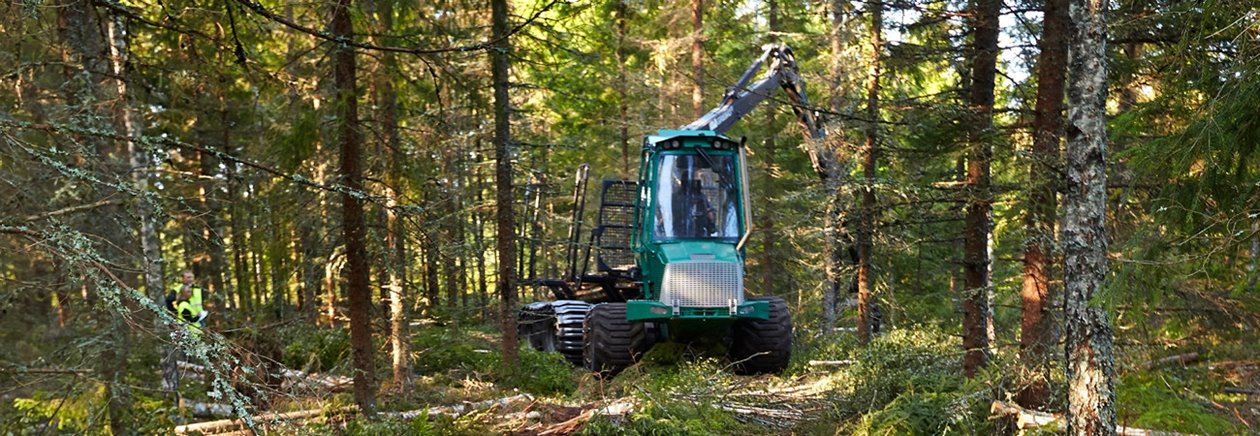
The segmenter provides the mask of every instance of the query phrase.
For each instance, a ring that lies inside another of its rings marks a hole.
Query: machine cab
[[[768,313],[763,303],[745,303],[743,293],[744,244],[749,234],[750,224],[746,155],[742,144],[712,131],[679,131],[663,130],[645,140],[640,169],[635,239],[632,244],[642,270],[643,300],[632,300],[627,303],[628,317],[633,320],[647,320],[661,317],[697,318],[766,317]]]
[[[681,131],[661,130],[657,135],[646,137],[640,171],[640,195],[639,202],[641,230],[636,246],[641,250],[648,246],[687,241],[705,241],[738,244],[747,232],[748,222],[747,180],[743,148],[740,144],[716,133],[705,131]]]

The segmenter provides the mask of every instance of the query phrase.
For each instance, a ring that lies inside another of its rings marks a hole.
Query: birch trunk
[[[1107,88],[1105,54],[1106,32],[1103,19],[1106,2],[1102,0],[1072,0],[1069,7],[1073,33],[1070,44],[1069,65],[1066,163],[1067,177],[1063,200],[1064,210],[1061,238],[1064,250],[1065,317],[1068,394],[1067,430],[1069,434],[1115,434],[1116,426],[1113,334],[1107,313],[1097,304],[1107,271],[1107,237],[1104,223],[1106,208],[1106,124],[1105,109]]]

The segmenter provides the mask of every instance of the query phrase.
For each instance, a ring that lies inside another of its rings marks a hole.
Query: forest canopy
[[[555,0],[327,1],[54,0],[0,2],[0,431],[13,434],[222,432],[343,433],[707,434],[1011,432],[1031,428],[1075,434],[1135,429],[1201,434],[1248,434],[1260,428],[1260,154],[1260,2],[1221,0],[577,1]],[[760,354],[737,336],[750,329],[732,304],[722,332],[683,341],[668,321],[625,323],[626,332],[668,338],[610,369],[581,347],[592,331],[636,317],[632,308],[564,319],[577,304],[651,300],[668,257],[650,232],[630,236],[649,219],[627,219],[623,236],[605,210],[622,206],[640,215],[662,192],[684,198],[684,177],[708,198],[679,222],[710,220],[705,245],[687,259],[738,262],[739,300],[787,330]],[[699,146],[677,133],[774,71],[786,71],[733,126]],[[665,155],[698,168],[676,177],[651,165]],[[539,340],[528,323],[541,319],[557,332],[557,344]],[[693,155],[652,143],[673,134]],[[603,192],[628,186],[625,202],[611,202]],[[758,58],[766,61],[746,83],[740,78]],[[564,327],[579,347],[565,351]]]

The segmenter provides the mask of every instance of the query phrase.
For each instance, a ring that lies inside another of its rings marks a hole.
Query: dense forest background
[[[1090,28],[1060,0],[720,1],[203,1],[25,0],[0,3],[0,421],[5,433],[155,433],[214,418],[242,418],[242,423],[210,428],[300,432],[745,434],[770,432],[917,433],[1012,431],[1033,411],[1066,412],[1073,300],[1104,315],[1107,369],[1114,378],[1115,421],[1122,426],[1200,434],[1260,432],[1260,160],[1260,4],[1252,1],[1119,0],[1090,2],[1101,25],[1093,43],[1075,36]],[[643,135],[689,123],[711,107],[771,42],[792,47],[812,105],[830,133],[824,147],[845,171],[820,178],[787,98],[775,94],[728,134],[748,139],[756,229],[747,250],[747,292],[787,299],[795,326],[793,365],[782,375],[733,376],[719,352],[661,346],[616,379],[600,379],[554,356],[517,346],[511,318],[519,304],[551,297],[529,280],[560,277],[573,216],[573,178],[579,164],[590,164],[593,178],[634,179]],[[1105,71],[1096,106],[1105,111],[1105,193],[1104,243],[1064,244],[1076,186],[1070,142],[1081,135],[1066,88]],[[178,325],[160,300],[187,268],[207,294],[208,329],[199,339],[170,335]],[[1082,249],[1098,249],[1100,287],[1075,294],[1071,260]],[[176,387],[162,384],[177,352],[187,356]],[[1074,62],[1093,47],[1106,69]]]

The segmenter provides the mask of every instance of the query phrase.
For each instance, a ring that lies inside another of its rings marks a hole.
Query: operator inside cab
[[[673,154],[663,156],[659,168],[655,234],[656,240],[703,239],[718,239],[734,241],[740,237],[737,208],[736,173],[734,156],[709,152],[702,154]]]

